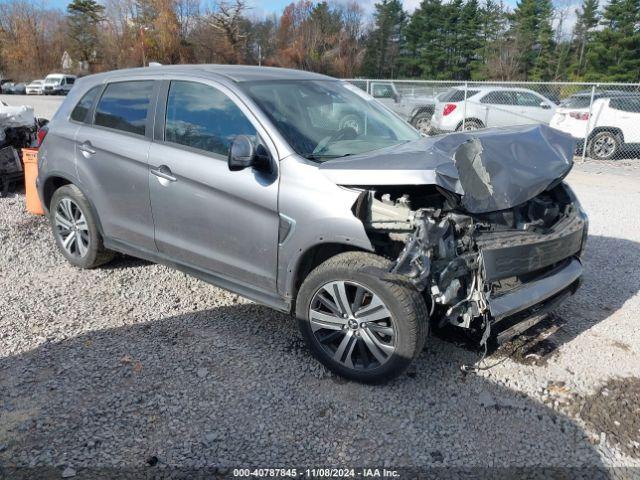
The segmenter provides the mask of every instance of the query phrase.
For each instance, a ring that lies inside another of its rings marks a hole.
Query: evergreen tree
[[[366,51],[363,62],[362,74],[369,77],[380,78],[392,78],[397,75],[398,67],[398,57],[403,47],[404,39],[404,28],[406,24],[406,15],[402,8],[401,0],[383,0],[375,5],[374,26],[366,45]]]
[[[592,42],[586,54],[586,67],[585,80],[598,81],[638,82],[640,78],[640,33],[640,0],[611,0],[603,12],[601,25],[605,28],[594,33]]]
[[[551,0],[520,0],[512,16],[512,26],[514,38],[520,57],[520,74],[524,79],[549,80],[553,74],[553,31],[551,23],[553,11]]]
[[[104,7],[93,0],[74,0],[67,6],[68,35],[70,39],[70,52],[73,57],[82,62],[93,63],[98,55],[99,40],[98,31],[98,25],[103,19]]]
[[[570,69],[573,78],[579,79],[585,74],[585,63],[587,47],[593,36],[593,32],[599,21],[598,8],[598,0],[583,0],[581,8],[576,10],[577,21],[573,33],[573,38],[574,56],[573,63]]]

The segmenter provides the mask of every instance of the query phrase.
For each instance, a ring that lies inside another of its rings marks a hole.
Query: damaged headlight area
[[[421,291],[441,325],[448,323],[468,329],[486,330],[489,322],[511,328],[512,319],[520,316],[529,318],[540,314],[562,294],[575,290],[581,271],[579,257],[586,237],[587,219],[571,190],[560,181],[535,197],[515,207],[490,213],[470,213],[464,207],[460,196],[434,185],[379,187],[363,190],[354,208],[354,214],[361,219],[377,251],[394,260],[390,271],[392,275],[403,275]]]

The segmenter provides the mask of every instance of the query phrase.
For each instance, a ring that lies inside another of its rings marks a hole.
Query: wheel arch
[[[435,110],[435,106],[430,106],[426,105],[428,106],[422,106],[415,109],[414,110],[411,115],[411,123],[413,123],[418,115],[425,113],[432,115],[433,115]]]
[[[456,127],[456,131],[462,128],[462,123],[472,122],[476,123],[480,125],[480,128],[486,128],[486,126],[483,121],[479,119],[476,117],[470,117],[463,120],[462,120],[458,123]]]
[[[66,185],[71,185],[78,189],[82,193],[90,207],[92,215],[96,221],[97,227],[100,234],[104,239],[104,234],[100,218],[94,205],[90,198],[80,186],[72,180],[64,175],[55,173],[50,175],[44,180],[42,188],[42,197],[43,205],[48,213],[52,198],[56,190]]]
[[[330,258],[342,253],[352,251],[358,251],[372,253],[375,251],[353,244],[335,241],[325,242],[317,243],[300,252],[294,265],[287,273],[289,277],[287,289],[291,298],[291,311],[295,313],[295,306],[298,292],[304,280],[311,271]]]
[[[593,129],[589,134],[588,141],[590,142],[596,134],[603,132],[610,132],[618,136],[619,136],[621,143],[624,143],[624,137],[623,133],[621,129],[617,127],[605,126],[598,126]]]

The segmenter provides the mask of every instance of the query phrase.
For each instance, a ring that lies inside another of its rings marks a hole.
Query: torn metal
[[[536,196],[567,175],[573,164],[575,141],[568,135],[544,125],[528,125],[515,127],[455,133],[443,136],[427,137],[400,145],[325,162],[319,166],[320,171],[337,184],[347,186],[436,185],[460,196],[462,205],[470,213],[481,213],[511,208]]]
[[[378,169],[383,153],[377,151],[369,163],[362,158],[352,158],[324,163],[333,176],[356,169],[365,175],[358,184],[362,191],[353,213],[361,219],[377,251],[395,260],[389,272],[407,277],[439,313],[441,322],[485,332],[493,321],[492,331],[513,330],[513,321],[506,318],[522,315],[531,318],[577,287],[582,268],[579,259],[586,238],[587,218],[569,187],[562,180],[572,166],[573,141],[545,126],[537,126],[456,134],[417,142],[422,146],[430,145],[430,149],[412,157],[412,170],[406,158],[397,164],[389,159],[386,168],[399,174],[394,176]],[[429,165],[428,169],[408,183],[408,172]],[[405,153],[413,151],[417,146],[404,145]],[[365,185],[364,179],[378,182]]]

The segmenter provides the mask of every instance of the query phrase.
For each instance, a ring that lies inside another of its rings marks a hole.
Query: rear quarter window
[[[74,108],[71,113],[70,118],[75,121],[87,123],[89,120],[87,116],[100,90],[101,86],[97,86],[90,89],[80,100]]]
[[[590,106],[591,96],[573,96],[575,97],[570,97],[566,99],[561,103],[561,107],[566,108],[586,108]]]
[[[134,134],[145,135],[146,121],[153,88],[153,81],[133,81],[129,82],[120,82],[109,84],[106,88],[96,108],[95,125],[102,126]]]
[[[464,101],[465,97],[465,90],[459,90],[455,89],[445,93],[440,98],[441,101],[446,102],[452,102],[452,103]],[[475,95],[480,91],[476,90],[467,90],[466,98],[468,99]]]

